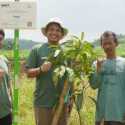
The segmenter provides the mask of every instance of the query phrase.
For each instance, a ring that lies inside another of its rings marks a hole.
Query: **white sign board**
[[[0,28],[9,29],[32,29],[36,28],[36,21],[37,9],[36,2],[0,2]]]

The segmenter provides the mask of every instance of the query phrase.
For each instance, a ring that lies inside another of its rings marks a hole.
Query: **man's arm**
[[[35,68],[26,69],[27,77],[32,78],[36,77],[42,73],[43,72],[48,72],[50,69],[52,65],[51,62],[45,62],[45,63],[40,66],[41,67]]]
[[[36,68],[26,69],[26,71],[27,77],[31,78],[35,78],[36,77],[40,74],[41,70],[40,72],[40,67]]]
[[[103,61],[104,60],[99,61],[101,60],[97,60],[96,64],[97,65],[93,67],[95,67],[95,71],[91,74],[89,80],[90,86],[94,89],[96,89],[100,87],[102,80],[101,82],[102,77],[101,73],[99,72],[101,72],[101,68]]]
[[[0,84],[1,82],[1,81],[5,73],[5,71],[4,70],[0,68]]]

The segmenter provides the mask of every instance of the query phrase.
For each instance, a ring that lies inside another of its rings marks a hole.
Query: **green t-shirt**
[[[0,118],[2,118],[6,116],[7,115],[12,112],[11,99],[11,97],[9,91],[8,91],[10,87],[10,81],[9,83],[10,78],[9,80],[8,68],[7,64],[8,60],[3,56],[0,56],[0,68],[4,70],[5,71],[5,75],[3,77],[0,81]]]
[[[123,122],[125,119],[125,58],[119,57],[115,58],[117,59],[107,59],[103,62],[100,73],[97,74],[96,72],[91,75],[90,80],[90,84],[92,88],[96,89],[96,88],[98,89],[98,93],[96,109],[96,121],[100,121],[104,119],[106,121],[118,121]]]
[[[44,73],[42,73],[38,76],[36,78],[36,88],[34,94],[34,106],[37,107],[47,107],[51,108],[52,107],[56,104],[62,89],[63,89],[64,78],[61,79],[58,84],[57,87],[55,87],[52,79],[53,68],[51,68],[48,72]],[[29,56],[27,60],[26,67],[27,68],[36,68],[40,66],[44,63],[45,60],[41,57],[46,57],[51,53],[52,49],[53,48],[50,48],[48,43],[43,43],[45,44],[35,46],[31,51]]]

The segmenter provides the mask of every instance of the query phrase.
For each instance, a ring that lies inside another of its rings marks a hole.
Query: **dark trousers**
[[[0,119],[0,125],[12,125],[12,114],[10,114]]]
[[[96,122],[96,125],[125,125],[125,123],[118,122],[112,121],[104,121],[104,124],[100,122]]]

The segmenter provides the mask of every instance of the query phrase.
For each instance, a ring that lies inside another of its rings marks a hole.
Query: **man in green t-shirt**
[[[101,46],[103,49],[106,55],[106,58],[102,60],[97,60],[95,64],[94,63],[95,71],[91,76],[90,80],[90,84],[93,89],[98,89],[98,93],[96,109],[96,125],[101,125],[102,120],[104,123],[104,125],[125,125],[125,58],[117,56],[116,52],[116,48],[118,45],[118,40],[116,34],[110,31],[107,31],[103,33],[101,37]]]
[[[2,55],[0,55],[0,125],[12,125],[12,113],[11,98],[11,87],[9,75],[8,66],[8,60]],[[2,48],[3,44],[4,37],[5,35],[4,31],[0,29],[0,48]]]
[[[53,66],[54,65],[50,62],[46,62],[45,64],[43,57],[47,57],[52,51],[52,48],[49,46],[54,45],[59,46],[59,42],[63,37],[67,35],[68,32],[66,28],[64,28],[60,22],[56,19],[51,21],[43,28],[42,27],[42,32],[47,38],[48,40],[49,41],[40,45],[35,46],[31,51],[26,63],[27,73],[28,77],[32,78],[36,78],[36,88],[34,94],[34,103],[35,113],[36,125],[51,125],[52,120],[53,116],[53,109],[58,100],[60,95],[63,88],[64,78],[61,79],[58,84],[57,87],[54,86],[52,78]],[[64,111],[62,115],[58,124],[59,125],[66,125],[67,123],[67,118],[66,109],[64,109]]]

